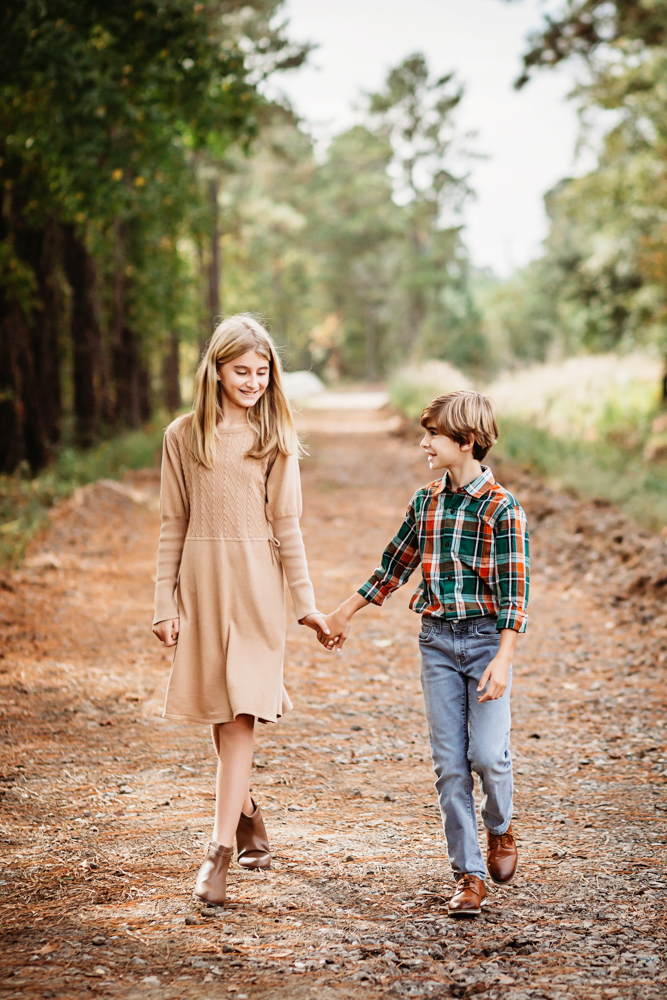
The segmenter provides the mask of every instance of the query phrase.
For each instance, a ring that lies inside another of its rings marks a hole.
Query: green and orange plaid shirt
[[[483,466],[481,475],[462,489],[454,490],[448,485],[448,475],[418,490],[413,496],[400,529],[383,553],[381,564],[358,592],[369,602],[380,605],[398,588],[405,583],[421,561],[422,579],[410,602],[410,608],[417,613],[448,619],[459,619],[491,614],[497,616],[497,629],[509,628],[519,632],[526,631],[529,584],[529,539],[525,513],[516,499],[495,481],[490,468]]]

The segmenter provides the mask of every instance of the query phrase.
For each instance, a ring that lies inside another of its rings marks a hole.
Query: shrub
[[[407,366],[396,371],[390,381],[389,390],[391,401],[397,409],[411,419],[419,419],[424,408],[435,397],[454,390],[472,388],[469,379],[454,367],[445,362],[433,360],[417,365]]]

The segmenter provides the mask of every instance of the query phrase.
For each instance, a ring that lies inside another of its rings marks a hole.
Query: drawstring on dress
[[[269,539],[271,551],[272,558],[272,562],[280,562],[279,555],[280,541],[272,535],[271,535]]]

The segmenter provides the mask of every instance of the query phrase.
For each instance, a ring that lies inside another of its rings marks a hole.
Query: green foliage
[[[531,67],[550,66],[570,56],[586,56],[586,72],[577,94],[585,120],[587,109],[592,109],[597,121],[611,121],[601,146],[597,167],[586,176],[562,181],[547,197],[550,228],[543,258],[511,280],[494,304],[495,318],[507,340],[516,340],[515,329],[532,332],[531,343],[542,343],[541,355],[572,352],[582,347],[595,351],[655,345],[667,355],[667,152],[667,125],[665,117],[665,84],[667,80],[667,2],[663,0],[604,0],[566,0],[558,14],[549,17],[543,31],[532,38],[521,83],[526,81]],[[520,292],[514,320],[503,313],[502,302]]]
[[[217,0],[185,4],[180,0],[51,0],[28,0],[2,8],[0,29],[0,182],[5,190],[0,221],[0,404],[0,468],[11,469],[24,458],[37,470],[45,464],[63,430],[73,427],[77,440],[92,440],[144,420],[164,392],[163,371],[173,371],[179,339],[204,340],[210,333],[216,316],[198,316],[206,252],[192,253],[213,241],[209,188],[232,144],[247,152],[268,105],[260,86],[270,73],[300,65],[308,46],[293,45],[273,18],[283,0]],[[44,408],[39,390],[45,353],[61,372]]]
[[[119,436],[94,448],[83,451],[67,448],[60,453],[56,462],[37,477],[30,477],[25,469],[19,469],[14,474],[0,476],[0,565],[15,565],[24,555],[26,547],[48,524],[49,510],[57,503],[66,499],[79,487],[102,478],[120,479],[127,471],[153,466],[158,462],[166,418],[164,414],[145,428]]]
[[[565,59],[575,56],[590,58],[606,52],[611,47],[616,48],[627,44],[636,52],[639,47],[664,46],[667,39],[667,2],[663,0],[565,0],[560,12],[546,14],[544,28],[530,37],[530,48],[524,56],[524,71],[517,82],[519,88],[527,82],[534,67],[553,67]]]
[[[663,462],[648,463],[643,459],[641,447],[625,448],[607,439],[592,442],[556,437],[547,430],[531,423],[504,417],[499,422],[500,439],[490,457],[491,464],[496,453],[518,463],[557,489],[574,491],[577,495],[596,498],[617,505],[640,523],[651,530],[657,530],[667,525],[667,464]]]
[[[379,378],[407,356],[452,358],[464,367],[484,370],[486,353],[469,284],[469,267],[458,225],[452,222],[467,192],[465,179],[456,176],[450,163],[456,132],[452,117],[461,95],[449,77],[432,81],[423,56],[412,56],[389,73],[384,91],[370,97],[365,121],[334,138],[320,163],[315,158],[310,138],[288,114],[276,110],[267,117],[252,160],[230,156],[222,196],[225,226],[223,296],[227,309],[252,308],[269,316],[278,339],[286,346],[291,366],[313,366],[328,377]]]

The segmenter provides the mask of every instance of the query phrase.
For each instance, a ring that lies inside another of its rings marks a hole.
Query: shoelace
[[[457,890],[464,889],[468,889],[473,888],[473,879],[476,877],[469,874],[465,874],[457,881]]]
[[[513,835],[507,832],[501,835],[491,835],[494,842],[499,842],[501,847],[506,848],[513,846],[514,840]]]

